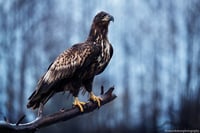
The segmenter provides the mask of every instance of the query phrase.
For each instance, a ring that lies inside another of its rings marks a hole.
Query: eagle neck
[[[104,26],[106,25],[102,26],[96,26],[93,24],[90,31],[87,41],[98,42],[100,41],[98,40],[107,40],[108,26],[109,25]]]

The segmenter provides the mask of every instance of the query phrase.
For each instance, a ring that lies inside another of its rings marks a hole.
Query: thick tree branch
[[[2,123],[0,120],[0,132],[12,132],[25,133],[23,132],[30,133],[28,132],[32,133],[36,131],[38,129],[63,121],[66,121],[80,115],[94,111],[98,107],[96,103],[89,101],[84,107],[84,111],[82,114],[77,107],[71,108],[73,109],[68,109],[49,115],[39,118],[37,118],[31,122],[22,124],[19,124],[19,122],[15,124],[13,124],[6,122],[3,121]],[[101,94],[100,96],[102,99],[101,105],[103,106],[103,105],[108,103],[115,99],[116,97],[116,95],[112,93],[114,89],[114,87],[111,87],[105,94]]]

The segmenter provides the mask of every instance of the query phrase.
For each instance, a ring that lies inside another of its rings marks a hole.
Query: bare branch
[[[18,126],[22,121],[25,117],[25,115],[23,115],[18,121],[16,124]]]
[[[98,109],[97,103],[96,103],[89,101],[84,107],[84,112],[80,112],[78,108],[76,107],[69,109],[63,110],[53,114],[38,118],[28,123],[20,124],[19,123],[19,122],[16,124],[7,123],[9,122],[0,121],[0,131],[3,132],[11,132],[24,133],[24,132],[28,133],[32,133],[41,128],[44,127],[57,123],[62,121],[66,121],[71,119],[77,116],[94,111],[97,107]],[[112,93],[114,89],[114,87],[112,87],[104,94],[100,95],[100,96],[102,99],[101,105],[103,106],[103,105],[108,103],[115,99],[116,97],[116,95]]]

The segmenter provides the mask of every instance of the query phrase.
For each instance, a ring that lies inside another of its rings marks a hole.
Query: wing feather
[[[49,67],[46,73],[42,76],[37,85],[36,89],[29,98],[29,101],[27,105],[28,108],[31,107],[34,109],[38,107],[40,102],[44,104],[48,101],[48,99],[58,90],[53,90],[56,89],[61,89],[59,88],[54,88],[58,83],[64,79],[71,78],[75,73],[77,71],[93,62],[99,55],[101,51],[101,48],[95,44],[81,43],[82,44],[77,44],[66,50],[58,56],[55,60]]]
[[[51,87],[57,83],[57,81],[63,80],[61,79],[71,78],[77,70],[82,68],[84,66],[88,65],[100,54],[101,50],[101,48],[97,46],[86,43],[80,43],[82,44],[77,44],[66,50],[58,56],[55,60],[49,67],[47,71],[41,78],[38,83],[37,87],[36,88],[36,92],[28,98],[31,99],[34,97],[36,98],[36,95],[41,94],[47,93]]]
[[[48,83],[54,82],[58,80],[60,80],[64,78],[69,78],[73,76],[77,69],[81,68],[84,64],[85,65],[87,59],[90,58],[94,58],[100,54],[100,48],[87,44],[78,44],[76,45],[75,45],[69,49],[68,49],[58,56],[56,59],[49,68],[45,75],[43,76],[43,80]],[[90,61],[93,61],[93,59],[90,59]],[[88,65],[90,63],[89,61]]]

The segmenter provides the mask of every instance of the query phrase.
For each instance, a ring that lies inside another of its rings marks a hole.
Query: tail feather
[[[64,90],[64,86],[66,83],[66,80],[64,79],[56,81],[51,83],[47,83],[44,79],[44,76],[43,76],[38,83],[36,90],[34,91],[28,99],[29,99],[29,101],[27,105],[27,108],[30,108],[35,109],[39,107],[41,102],[44,106],[48,100],[57,92],[63,91]],[[63,82],[64,80],[65,82]]]
[[[28,99],[29,99],[29,101],[27,105],[27,108],[30,108],[35,109],[39,107],[39,106],[41,102],[44,106],[48,100],[54,95],[55,91],[53,88],[54,88],[53,85],[54,84],[48,84],[44,82],[42,82],[40,81],[37,88],[36,89],[31,95]]]
[[[51,91],[47,93],[42,95],[37,94],[33,94],[32,98],[30,100],[27,105],[27,108],[30,108],[35,109],[39,107],[41,102],[44,106],[46,104],[49,99],[53,96],[55,92],[53,91]],[[33,93],[35,93],[34,91]]]

